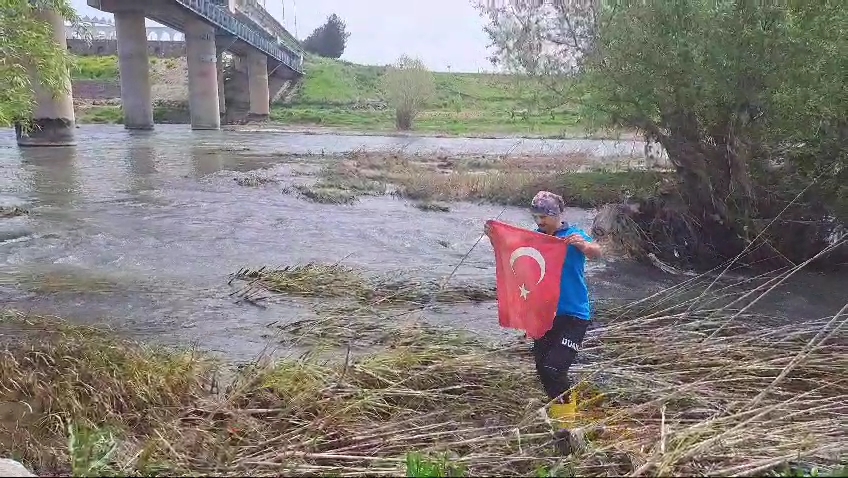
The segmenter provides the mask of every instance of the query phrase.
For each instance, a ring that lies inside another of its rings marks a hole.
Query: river
[[[77,148],[18,149],[11,130],[0,135],[0,205],[26,207],[31,215],[0,220],[0,303],[21,310],[58,315],[81,322],[106,322],[130,337],[170,345],[194,344],[237,361],[253,359],[268,342],[269,323],[282,323],[310,314],[307,300],[293,298],[277,300],[264,309],[233,301],[227,275],[241,268],[344,260],[347,264],[375,272],[408,271],[422,277],[440,278],[450,273],[479,237],[482,223],[503,211],[499,205],[454,204],[450,213],[422,212],[391,196],[366,198],[353,206],[314,204],[280,192],[285,185],[298,179],[294,171],[304,165],[336,160],[330,155],[355,150],[398,150],[423,153],[552,154],[582,150],[603,159],[639,150],[639,144],[593,140],[515,140],[323,135],[239,131],[191,132],[186,125],[158,125],[154,132],[126,132],[121,126],[80,126]],[[766,301],[766,311],[796,320],[832,315],[844,302],[845,281],[804,272]],[[649,267],[622,261],[592,263],[588,273],[593,295],[599,299],[629,300],[643,297],[682,280]],[[511,335],[498,328],[495,303],[444,307],[427,314],[425,320],[494,337]],[[457,271],[456,279],[492,285],[495,271],[490,244],[482,240]],[[233,180],[238,174],[259,169],[282,182],[255,187],[241,187]],[[522,210],[509,208],[500,217],[507,222],[529,226],[529,219]],[[591,212],[572,208],[567,214],[569,221],[589,228]]]

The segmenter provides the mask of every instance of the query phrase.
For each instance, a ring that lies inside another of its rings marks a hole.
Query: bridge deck
[[[265,36],[257,32],[255,28],[238,19],[234,15],[208,0],[173,0],[203,18],[218,28],[232,35],[256,48],[284,65],[296,73],[303,74],[302,57],[299,51],[295,52],[291,47],[271,41]]]
[[[168,3],[190,15],[197,15],[215,27],[219,34],[228,35],[264,53],[272,60],[299,75],[303,75],[302,51],[298,48],[270,39],[265,32],[260,34],[259,27],[240,19],[226,8],[216,4],[215,0],[169,0]],[[154,9],[145,13],[147,17],[159,23],[184,32],[183,20],[180,14],[170,15]],[[88,5],[105,11],[102,5],[108,2],[100,0],[88,0]]]

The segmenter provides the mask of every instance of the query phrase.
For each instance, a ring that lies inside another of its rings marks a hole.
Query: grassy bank
[[[553,111],[537,111],[532,108],[532,97],[535,92],[512,77],[505,75],[435,72],[436,96],[415,121],[415,131],[420,133],[463,135],[496,135],[573,136],[581,132],[579,120],[573,109],[566,106]],[[386,68],[311,57],[306,64],[306,76],[299,90],[288,104],[274,106],[271,120],[282,124],[323,126],[354,130],[394,132],[394,112],[381,100],[380,79]]]
[[[351,204],[361,196],[391,194],[418,202],[423,207],[434,202],[475,201],[514,206],[525,206],[539,189],[550,190],[562,195],[570,207],[593,208],[604,204],[649,198],[661,193],[672,184],[673,177],[667,173],[650,171],[628,170],[630,159],[607,163],[608,169],[600,170],[596,161],[586,155],[578,154],[559,156],[528,156],[507,158],[480,156],[450,157],[405,155],[394,153],[354,152],[322,169],[315,182],[298,186],[287,190],[315,202]]]
[[[80,108],[77,112],[77,122],[81,124],[123,124],[124,119],[122,107],[118,105],[102,105],[100,106],[91,106],[84,108]],[[153,110],[154,122],[158,124],[187,124],[190,120],[190,116],[187,102],[155,102]]]
[[[848,449],[844,434],[846,345],[836,335],[846,319],[839,316],[808,322],[752,316],[731,320],[738,307],[727,303],[752,289],[741,283],[702,294],[705,281],[694,281],[627,307],[600,310],[582,353],[588,362],[578,366],[582,403],[579,429],[584,445],[572,458],[558,457],[552,445],[551,425],[540,411],[545,406],[526,344],[493,345],[452,330],[429,327],[408,316],[367,306],[329,308],[326,296],[315,301],[317,316],[280,326],[277,339],[289,344],[312,345],[312,354],[245,366],[224,381],[224,366],[195,351],[168,351],[123,340],[107,331],[75,326],[57,319],[4,313],[0,322],[6,347],[0,367],[0,396],[4,405],[0,421],[0,454],[17,458],[42,473],[105,474],[225,474],[229,475],[328,474],[339,476],[448,476],[424,473],[451,468],[454,476],[723,475],[759,475],[787,470],[838,469]],[[308,293],[331,276],[350,281],[350,269],[317,266],[262,270],[272,278],[258,285],[275,294]],[[367,286],[356,286],[351,294],[356,303]],[[240,279],[253,283],[261,274]]]
[[[436,96],[416,120],[415,132],[425,134],[472,136],[517,136],[568,137],[583,135],[575,108],[567,105],[552,111],[541,111],[533,107],[533,96],[537,91],[507,75],[436,72]],[[366,132],[394,132],[394,114],[381,99],[380,76],[386,71],[384,67],[355,64],[310,56],[306,63],[306,75],[302,83],[286,101],[272,105],[271,122],[296,127],[323,127]],[[116,80],[119,74],[116,56],[101,57],[78,57],[71,76],[78,80]],[[99,107],[82,118],[83,122],[117,122],[115,107]],[[170,59],[151,59],[154,69],[157,63],[167,66],[177,61]]]
[[[119,79],[119,69],[117,56],[74,56],[71,72],[71,76],[72,80],[100,80],[115,81]],[[174,59],[150,58],[149,61],[153,70],[158,64],[167,69],[175,69],[180,67],[178,60]]]

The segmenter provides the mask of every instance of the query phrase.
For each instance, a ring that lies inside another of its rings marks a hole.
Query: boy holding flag
[[[535,233],[495,221],[487,221],[483,231],[490,239],[495,250],[500,325],[525,330],[534,341],[533,350],[538,376],[549,398],[556,401],[550,406],[550,414],[560,427],[556,438],[568,438],[577,414],[576,391],[565,394],[572,387],[567,372],[575,359],[591,320],[591,306],[584,273],[586,259],[599,259],[602,254],[601,248],[582,230],[565,222],[562,217],[565,205],[562,197],[547,191],[539,191],[531,202],[531,212],[538,227]]]

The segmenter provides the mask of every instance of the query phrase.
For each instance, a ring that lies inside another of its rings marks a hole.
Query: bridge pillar
[[[225,115],[226,111],[225,84],[224,54],[226,51],[226,47],[220,45],[216,45],[217,57],[216,65],[218,88],[219,110],[219,115]]]
[[[215,130],[220,129],[220,119],[216,46],[214,27],[197,18],[188,18],[185,23],[185,33],[188,74],[189,100],[191,126],[192,130]]]
[[[75,118],[70,74],[64,77],[63,90],[55,94],[47,88],[41,84],[37,71],[33,65],[26,65],[32,79],[35,101],[35,106],[32,118],[22,121],[16,122],[15,127],[17,143],[20,147],[35,146],[72,146],[76,144],[74,135],[75,125]],[[46,22],[52,27],[53,39],[63,50],[67,49],[64,19],[60,14],[52,10],[35,10],[35,17]]]
[[[146,26],[144,13],[140,11],[124,11],[115,11],[114,15],[117,34],[117,42],[121,88],[121,96],[124,119],[125,129],[151,130],[154,126]]]
[[[248,55],[247,61],[248,65],[249,108],[249,116],[252,119],[267,119],[270,113],[270,100],[269,85],[267,63],[267,58],[265,54],[256,50],[252,50]]]

